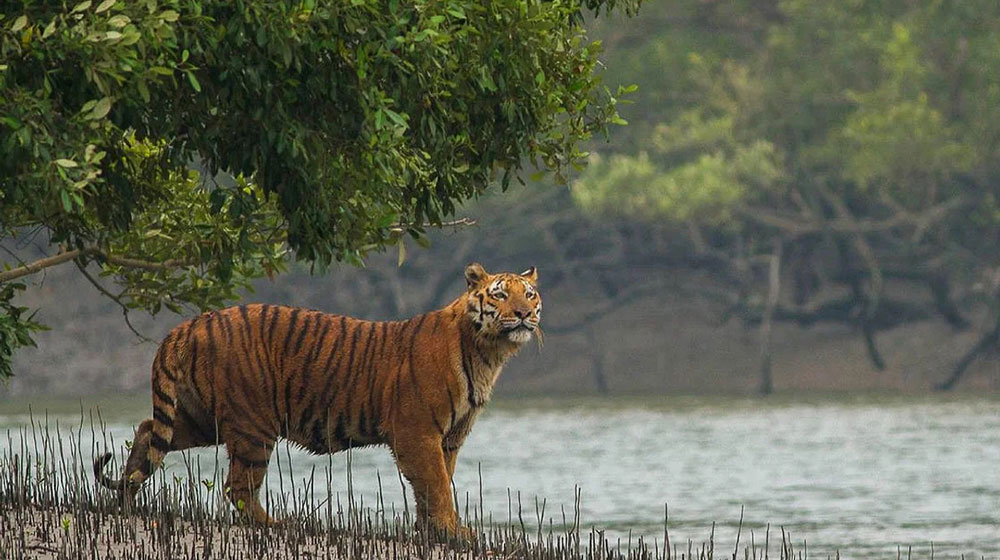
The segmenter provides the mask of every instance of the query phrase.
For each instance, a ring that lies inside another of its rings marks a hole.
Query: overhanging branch
[[[159,262],[127,257],[111,254],[96,247],[87,247],[87,248],[64,251],[55,255],[49,256],[0,273],[0,283],[11,281],[78,258],[95,257],[112,264],[129,268],[135,268],[153,271],[163,271],[191,265],[191,262],[183,259],[170,259]]]

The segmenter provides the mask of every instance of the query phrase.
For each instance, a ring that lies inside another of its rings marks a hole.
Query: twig
[[[96,279],[92,277],[86,269],[85,265],[78,260],[74,261],[74,263],[83,275],[96,289],[119,305],[122,309],[125,322],[129,329],[143,342],[155,342],[137,330],[130,321],[129,312],[129,308],[121,301],[120,297],[113,294],[102,286]]]
[[[468,218],[459,219],[447,222],[443,222],[439,224],[430,223],[416,224],[401,224],[399,223],[390,225],[388,229],[391,232],[403,232],[413,227],[430,228],[434,227],[439,228],[444,228],[449,227],[456,228],[466,226],[474,226],[478,224],[475,220]]]

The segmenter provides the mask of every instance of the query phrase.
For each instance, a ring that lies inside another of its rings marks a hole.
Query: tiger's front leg
[[[446,463],[441,437],[423,436],[407,437],[403,434],[393,446],[393,452],[400,470],[410,483],[415,497],[418,523],[425,523],[433,529],[447,534],[465,537],[464,532],[459,526],[457,513],[453,507],[450,484],[451,479],[449,467]]]

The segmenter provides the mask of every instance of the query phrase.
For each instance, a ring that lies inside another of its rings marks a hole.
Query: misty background
[[[543,347],[528,346],[505,370],[497,395],[600,395],[881,390],[925,393],[950,380],[949,389],[992,392],[1000,388],[997,195],[998,98],[999,69],[990,63],[1000,31],[987,2],[976,12],[967,6],[818,6],[800,2],[647,2],[638,18],[614,17],[593,22],[594,34],[605,42],[606,83],[639,86],[620,111],[630,124],[593,143],[590,166],[561,187],[546,176],[473,201],[455,213],[478,224],[433,232],[427,249],[408,243],[401,267],[398,252],[370,256],[364,269],[341,265],[313,274],[300,265],[271,280],[258,281],[244,300],[296,305],[371,319],[401,319],[443,306],[461,293],[463,266],[476,260],[493,272],[538,266],[545,305]],[[37,336],[38,347],[18,351],[14,378],[0,389],[0,398],[47,394],[146,393],[155,343],[141,342],[124,323],[121,310],[66,266],[44,271],[18,301],[52,329]],[[153,319],[137,311],[129,316],[141,333],[155,341],[184,318],[165,311]],[[28,237],[8,249],[23,257],[41,254]]]

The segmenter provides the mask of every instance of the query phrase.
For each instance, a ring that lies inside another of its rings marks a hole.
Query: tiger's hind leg
[[[142,484],[159,464],[166,452],[213,445],[217,443],[215,426],[207,426],[194,419],[198,416],[187,412],[182,402],[171,408],[172,416],[168,416],[164,409],[154,404],[154,418],[143,420],[137,429],[125,467],[125,476],[123,482],[116,487],[122,503],[132,504]],[[169,427],[170,437],[169,441],[157,433],[166,432]],[[154,440],[158,447],[153,448]]]
[[[231,430],[226,435],[226,445],[230,460],[230,466],[226,484],[229,499],[240,512],[256,523],[263,524],[275,524],[275,520],[270,517],[260,503],[259,493],[275,443],[274,437],[261,434],[253,436],[244,433],[236,434]]]

